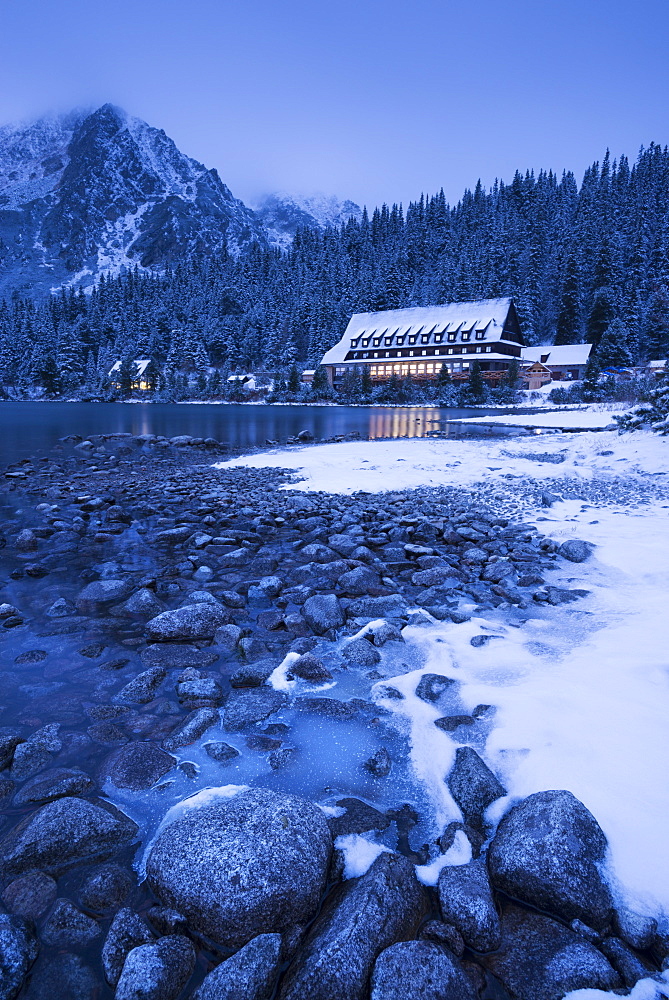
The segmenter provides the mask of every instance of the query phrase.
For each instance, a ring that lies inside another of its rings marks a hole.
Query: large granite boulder
[[[330,630],[340,628],[345,622],[344,614],[338,599],[334,594],[310,596],[303,604],[303,614],[310,628],[317,634],[324,634]]]
[[[328,902],[325,911],[316,922],[305,945],[288,971],[280,994],[281,1000],[359,1000],[366,997],[370,973],[379,954],[399,939],[412,936],[419,924],[427,907],[425,891],[416,878],[413,864],[405,857],[384,852],[361,878],[348,881]]]
[[[251,940],[240,950],[224,961],[206,976],[202,984],[193,994],[192,1000],[270,1000],[281,962],[281,950],[282,940],[280,934],[262,934]]]
[[[481,963],[498,978],[514,1000],[561,1000],[570,991],[589,988],[609,991],[620,986],[622,981],[603,954],[590,942],[547,916],[528,911],[509,903],[504,909],[502,922],[503,936],[502,946],[498,951],[480,958]]]
[[[163,829],[152,848],[147,863],[147,876],[150,887],[162,902],[184,914],[191,926],[225,945],[238,947],[261,933],[279,932],[290,926],[310,919],[316,910],[325,886],[332,848],[332,840],[324,813],[308,800],[261,789],[243,792],[213,805],[193,809]]]
[[[36,869],[48,872],[58,872],[81,860],[110,852],[134,839],[138,826],[124,814],[107,803],[104,808],[91,802],[76,798],[66,797],[47,804],[21,821],[0,843],[0,869],[9,874],[19,874]]]
[[[503,817],[488,851],[488,865],[493,885],[513,897],[570,921],[576,918],[599,930],[608,925],[612,912],[611,894],[599,868],[604,859],[607,847],[606,837],[593,816],[570,791],[552,790],[531,794]]]
[[[454,957],[445,949],[432,942],[424,941],[403,941],[390,946],[381,953],[374,967],[371,983],[370,1000],[407,1000],[410,996],[423,1000],[477,1000],[474,990]]]

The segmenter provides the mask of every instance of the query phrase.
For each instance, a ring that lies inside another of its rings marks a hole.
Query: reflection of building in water
[[[435,407],[399,407],[382,410],[373,410],[370,415],[369,438],[425,437],[434,431],[439,429],[440,423],[439,409]]]
[[[386,381],[393,377],[426,380],[437,378],[444,367],[456,378],[467,378],[472,361],[478,361],[483,375],[494,383],[503,377],[513,359],[520,359],[523,340],[518,317],[511,297],[443,305],[358,314],[352,316],[342,340],[325,354],[322,361],[331,382],[337,386],[351,369],[367,368],[372,381]]]

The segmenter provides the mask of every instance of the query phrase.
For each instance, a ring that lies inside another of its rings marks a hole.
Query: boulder
[[[129,952],[116,988],[115,1000],[176,1000],[192,974],[195,966],[196,953],[193,945],[187,937],[178,934],[161,938],[154,944],[143,944]]]
[[[191,1000],[270,1000],[281,963],[281,950],[282,940],[280,934],[263,934],[254,938],[236,953],[224,961],[206,976],[202,984],[193,994]]]
[[[561,544],[558,550],[559,554],[569,561],[576,563],[580,563],[586,561],[589,557],[593,549],[593,545],[585,541],[576,539],[570,539]]]
[[[492,802],[506,794],[505,789],[473,748],[466,746],[457,748],[454,764],[448,776],[447,783],[452,796],[461,809],[465,823],[479,831],[483,829],[485,811]]]
[[[408,608],[407,600],[397,593],[392,595],[375,597],[361,597],[351,602],[347,608],[347,617],[355,617],[370,618],[374,619],[387,617],[392,618],[400,618],[406,615]]]
[[[95,783],[91,777],[81,770],[65,768],[54,768],[42,772],[38,775],[26,782],[14,798],[14,805],[25,805],[30,803],[41,804],[69,795],[74,796],[86,794],[95,787]]]
[[[0,867],[6,874],[20,874],[37,868],[47,872],[63,870],[77,861],[111,851],[134,840],[138,826],[120,811],[109,805],[104,808],[91,802],[76,798],[66,797],[49,803],[28,816],[6,835],[0,844]]]
[[[365,667],[370,667],[375,665],[380,662],[381,657],[377,649],[373,646],[371,642],[364,638],[357,638],[349,642],[343,647],[342,652],[343,658],[350,663]]]
[[[383,852],[361,878],[349,881],[333,893],[311,930],[308,938],[285,976],[279,996],[283,1000],[361,1000],[366,996],[370,972],[379,954],[400,938],[413,936],[427,907],[426,894],[416,878],[413,865],[406,857]]]
[[[392,945],[381,952],[375,964],[371,981],[370,1000],[406,1000],[411,997],[429,1000],[477,1000],[477,995],[456,960],[447,950],[430,941],[403,941]]]
[[[46,944],[60,948],[67,947],[83,947],[100,935],[101,930],[97,921],[82,912],[67,899],[58,899],[42,930],[42,939]]]
[[[230,764],[236,757],[240,756],[240,751],[228,744],[222,741],[213,741],[205,744],[203,748],[210,758],[221,764]]]
[[[116,696],[119,701],[135,704],[146,704],[152,701],[158,689],[167,675],[165,669],[161,667],[152,667],[139,674],[125,685]]]
[[[127,580],[113,579],[101,579],[90,583],[80,592],[77,601],[80,606],[101,604],[123,600],[128,597],[133,587]]]
[[[268,686],[259,688],[236,689],[231,695],[225,707],[224,716],[224,726],[227,731],[234,732],[239,731],[248,725],[261,721],[280,708],[285,704],[287,699],[284,693],[276,691]]]
[[[187,917],[190,926],[231,947],[240,946],[259,934],[281,931],[293,924],[309,920],[314,914],[325,886],[332,847],[332,840],[323,811],[307,800],[262,789],[243,792],[213,805],[194,808],[169,825],[160,833],[149,854],[146,871],[149,885],[164,905],[177,909]]]
[[[9,911],[28,920],[36,920],[48,910],[56,898],[57,885],[55,880],[42,872],[35,872],[18,878],[8,885],[2,894],[2,901]]]
[[[479,960],[502,984],[514,1000],[560,1000],[571,991],[582,989],[612,990],[622,985],[618,975],[601,952],[591,943],[545,915],[527,911],[509,902],[504,909],[502,918],[503,938],[501,948],[492,954],[481,956]]]
[[[0,913],[0,1000],[13,1000],[20,992],[26,976],[37,955],[38,945],[28,924],[19,916]]]
[[[338,599],[334,594],[310,596],[303,604],[303,615],[311,629],[316,633],[322,635],[332,629],[340,628],[345,622],[344,614]]]
[[[290,673],[294,676],[313,683],[318,683],[332,679],[332,675],[319,658],[310,653],[304,653],[290,665]]]
[[[366,566],[359,566],[342,574],[337,581],[343,593],[347,594],[354,597],[366,595],[371,591],[380,587],[380,579],[378,574]]]
[[[440,907],[444,921],[453,925],[459,932],[467,945],[477,952],[490,952],[498,948],[501,941],[501,928],[494,902],[484,859],[478,859],[464,865],[445,866],[439,876],[438,887]]]
[[[106,865],[93,872],[89,875],[79,891],[79,899],[86,908],[100,912],[116,908],[121,905],[130,893],[133,882],[127,871],[119,865]]]
[[[230,613],[220,605],[215,605],[208,602],[201,602],[161,613],[147,623],[146,630],[148,638],[153,641],[161,641],[211,639],[218,628],[230,622]]]
[[[443,693],[449,690],[456,683],[453,679],[438,674],[426,673],[422,675],[415,691],[417,697],[429,703],[436,703],[440,700]]]
[[[137,791],[149,788],[175,766],[177,759],[167,753],[156,744],[148,742],[134,742],[127,744],[115,752],[108,758],[103,767],[103,775],[108,778],[116,788],[123,788]]]
[[[211,649],[199,649],[192,645],[184,643],[166,645],[161,643],[147,646],[141,653],[142,664],[145,668],[158,667],[168,670],[173,669],[185,669],[189,667],[206,668],[218,660],[220,653]]]
[[[538,792],[523,800],[505,815],[499,825],[488,852],[488,865],[493,885],[509,895],[569,921],[578,919],[600,931],[609,923],[612,911],[611,895],[599,869],[607,850],[607,841],[595,818],[571,792],[564,790]]]
[[[197,740],[211,727],[218,724],[220,720],[218,711],[211,707],[202,707],[190,712],[171,734],[162,741],[164,749],[171,752],[193,743]]]
[[[144,944],[154,943],[154,936],[142,918],[128,907],[124,907],[117,912],[110,926],[102,951],[102,964],[105,977],[110,986],[116,986],[121,975],[126,958],[131,950]]]

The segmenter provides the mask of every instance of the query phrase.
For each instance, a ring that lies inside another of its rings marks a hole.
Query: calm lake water
[[[445,429],[445,421],[471,416],[510,412],[506,410],[466,409],[430,407],[361,407],[206,404],[201,405],[31,402],[0,403],[0,465],[49,450],[60,438],[70,434],[90,435],[100,433],[129,432],[135,434],[152,433],[169,436],[185,434],[201,437],[213,437],[235,448],[263,447],[267,439],[285,442],[286,438],[308,428],[319,440],[357,431],[363,439],[406,437],[423,437]]]

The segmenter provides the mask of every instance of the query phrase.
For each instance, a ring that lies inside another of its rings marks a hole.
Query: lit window
[[[381,340],[380,338],[375,338],[373,341],[373,346],[376,347],[380,346]]]
[[[399,337],[397,337],[397,341],[396,341],[398,345],[403,345],[404,343],[405,337],[403,336]]]
[[[469,341],[470,337],[470,333],[468,332],[463,332],[462,335],[462,342]]]
[[[369,346],[369,339],[366,339],[362,341],[362,346],[365,348]]]
[[[451,342],[455,342],[456,338],[456,334],[454,333],[449,333],[448,336],[448,341]]]
[[[413,335],[409,337],[409,344],[415,344],[417,341],[417,336],[415,335]]]

